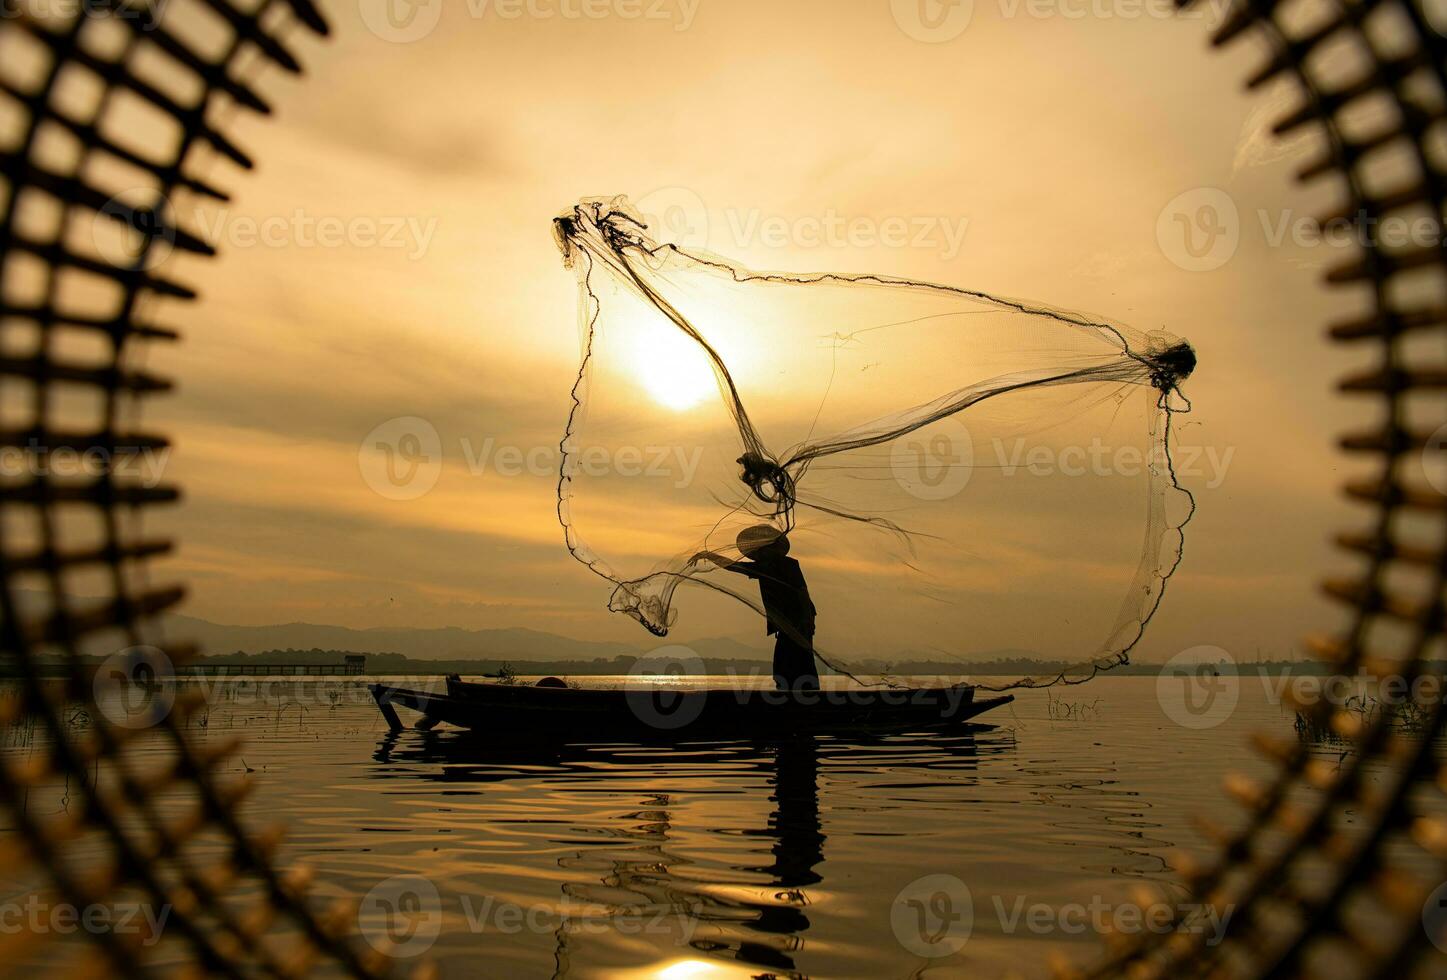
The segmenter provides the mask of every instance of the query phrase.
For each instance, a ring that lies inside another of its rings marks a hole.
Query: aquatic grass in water
[[[1375,724],[1385,714],[1392,730],[1399,734],[1417,736],[1424,734],[1430,721],[1427,709],[1418,703],[1409,700],[1387,701],[1369,694],[1350,696],[1342,705],[1342,709],[1357,715],[1364,726]],[[1310,714],[1298,711],[1295,715],[1295,730],[1302,741],[1348,746],[1352,745],[1352,739],[1345,738]]]

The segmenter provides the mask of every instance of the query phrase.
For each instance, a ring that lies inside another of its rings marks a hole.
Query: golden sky
[[[1291,93],[1239,90],[1259,52],[1208,50],[1210,18],[1166,19],[1151,5],[976,1],[962,32],[949,7],[934,34],[909,3],[739,0],[492,3],[433,0],[408,27],[390,27],[380,4],[334,5],[331,42],[302,40],[309,78],[266,77],[275,119],[237,118],[239,140],[261,164],[252,175],[215,167],[236,198],[223,208],[180,202],[181,215],[217,241],[222,262],[177,264],[204,298],[171,317],[187,324],[185,344],[154,356],[153,366],[180,375],[181,391],[154,411],[179,437],[166,474],[187,487],[186,502],[166,519],[183,541],[171,568],[194,583],[189,613],[223,622],[538,628],[583,637],[648,641],[634,622],[606,613],[608,585],[568,558],[555,517],[552,473],[578,356],[575,279],[560,263],[549,221],[581,197],[624,194],[653,208],[675,234],[758,270],[879,273],[1027,298],[1189,338],[1201,357],[1179,433],[1198,461],[1183,481],[1199,497],[1184,564],[1139,655],[1154,661],[1199,644],[1219,645],[1238,657],[1287,652],[1301,634],[1332,622],[1313,584],[1332,563],[1328,533],[1356,518],[1333,492],[1343,476],[1331,447],[1351,408],[1330,392],[1347,361],[1323,340],[1323,324],[1350,300],[1320,287],[1322,270],[1347,252],[1277,232],[1333,203],[1329,188],[1297,189],[1290,178],[1312,143],[1274,144],[1264,133]],[[435,487],[412,499],[388,499],[363,478],[358,449],[405,418],[425,419],[441,449]],[[1185,250],[1182,225],[1225,197],[1236,210],[1231,257]],[[703,602],[676,638],[762,633],[746,609]],[[1069,631],[1017,637],[982,626],[976,646],[1064,651]],[[946,588],[1012,591],[983,565]],[[1030,529],[1039,515],[997,499],[1001,522]],[[1031,549],[1028,533],[982,544],[982,556]],[[1039,576],[1092,576],[1090,568],[1044,563]],[[900,644],[926,650],[937,640],[924,629]],[[818,596],[819,607],[853,604],[860,596]]]

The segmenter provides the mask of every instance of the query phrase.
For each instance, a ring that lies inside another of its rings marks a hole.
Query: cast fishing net
[[[820,613],[815,649],[825,663],[853,677],[853,663],[1032,658],[1070,666],[993,689],[1078,681],[1129,659],[1182,556],[1183,528],[1194,506],[1173,468],[1171,418],[1189,407],[1176,388],[1196,364],[1191,346],[1159,331],[1145,334],[1098,319],[978,292],[872,275],[782,275],[754,273],[713,255],[652,241],[642,218],[622,198],[586,200],[554,222],[565,261],[578,275],[583,350],[562,450],[557,509],[571,554],[613,585],[609,606],[662,637],[685,615],[718,622],[720,595],[765,615],[754,584],[723,566],[741,557],[735,538],[744,529],[767,523],[787,534]]]

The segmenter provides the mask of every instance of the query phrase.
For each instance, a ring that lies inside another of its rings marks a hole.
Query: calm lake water
[[[532,751],[441,731],[391,734],[359,683],[350,679],[279,680],[261,693],[251,681],[219,681],[204,719],[206,739],[244,732],[248,742],[233,768],[258,786],[247,808],[254,821],[283,820],[291,826],[285,858],[316,867],[319,894],[363,897],[362,934],[434,960],[444,977],[656,976],[660,977],[1045,975],[1048,952],[1088,961],[1099,949],[1093,926],[1104,919],[1129,928],[1145,914],[1135,892],[1145,883],[1162,903],[1190,903],[1171,867],[1173,849],[1208,853],[1191,820],[1198,813],[1231,824],[1238,814],[1218,788],[1227,771],[1267,772],[1245,742],[1254,729],[1292,734],[1294,715],[1274,704],[1267,679],[1230,678],[1240,695],[1233,710],[1183,715],[1152,677],[1102,677],[1082,687],[1020,694],[1016,703],[981,717],[996,727],[970,735],[709,743],[677,748],[618,746]],[[1315,750],[1334,760],[1339,750],[1321,744]],[[40,794],[35,807],[59,806]]]

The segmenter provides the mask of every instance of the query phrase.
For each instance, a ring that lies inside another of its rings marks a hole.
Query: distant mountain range
[[[170,640],[199,643],[203,654],[258,653],[283,650],[345,651],[366,654],[396,653],[415,660],[453,660],[581,662],[641,656],[673,640],[632,643],[580,640],[541,631],[521,628],[471,630],[455,627],[428,628],[380,627],[362,629],[305,623],[250,626],[220,624],[194,617],[176,614],[164,616],[165,631]],[[772,656],[772,640],[760,634],[757,638],[717,637],[685,641],[685,645],[705,659],[725,661],[769,661]],[[910,661],[978,664],[994,660],[1049,661],[1036,651],[1010,649],[978,652],[956,662],[924,651],[873,651],[848,657],[849,663]],[[40,594],[21,591],[16,596],[23,608],[32,604],[40,609]]]
[[[166,616],[166,634],[176,640],[196,641],[207,654],[298,649],[344,650],[359,653],[399,653],[413,659],[446,660],[580,661],[640,656],[651,647],[618,642],[578,640],[531,629],[394,628],[388,627],[361,629],[302,623],[259,626],[225,625],[183,615]],[[721,636],[687,643],[700,656],[723,659],[763,660],[771,656],[771,649],[761,643],[756,646]]]
[[[683,641],[665,640],[637,643],[580,640],[531,629],[394,628],[382,627],[363,629],[301,623],[260,626],[224,625],[180,614],[165,618],[169,638],[200,643],[203,654],[216,655],[240,652],[251,654],[283,650],[343,651],[367,654],[396,653],[414,660],[448,660],[509,661],[520,666],[529,662],[582,662],[640,657],[665,644]],[[995,661],[1011,662],[1026,670],[1033,662],[1047,667],[1052,661],[1035,651],[1014,649],[985,651],[955,661],[935,653],[907,650],[868,653],[845,658],[850,664],[909,663],[959,667]],[[700,658],[719,661],[769,661],[772,657],[772,640],[761,635],[755,640],[721,636],[683,642]]]

